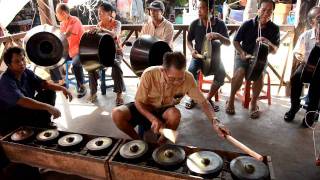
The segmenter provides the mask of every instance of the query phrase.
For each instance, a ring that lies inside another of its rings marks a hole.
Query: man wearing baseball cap
[[[154,36],[166,42],[172,47],[173,35],[174,30],[173,26],[174,25],[163,17],[163,16],[165,9],[165,7],[162,1],[158,0],[156,0],[151,3],[148,8],[151,19],[142,27],[142,31],[141,32],[142,34]]]

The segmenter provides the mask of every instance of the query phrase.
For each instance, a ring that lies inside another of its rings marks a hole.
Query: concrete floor
[[[248,118],[249,114],[247,110],[242,107],[240,101],[236,101],[236,115],[232,116],[225,114],[224,110],[225,102],[228,95],[229,85],[225,85],[222,90],[218,104],[222,110],[216,114],[225,124],[230,130],[233,136],[259,153],[263,155],[270,155],[272,159],[273,165],[275,171],[276,179],[285,180],[320,180],[320,167],[315,167],[315,161],[312,137],[312,130],[301,128],[300,124],[304,114],[303,109],[298,113],[294,122],[290,123],[283,122],[283,116],[289,107],[289,99],[284,97],[279,97],[273,96],[271,107],[264,101],[260,101],[259,105],[262,112],[260,119],[254,120]],[[56,121],[60,129],[75,132],[118,137],[121,138],[129,138],[117,129],[113,123],[111,117],[111,111],[114,106],[115,95],[112,91],[112,89],[108,89],[106,95],[98,94],[98,100],[95,104],[86,103],[85,100],[87,96],[81,99],[77,99],[67,104],[60,93],[57,101],[57,107],[62,110],[62,117]],[[205,116],[198,107],[191,110],[186,110],[181,104],[177,106],[181,111],[182,120],[178,130],[179,134],[177,144],[184,145],[188,145],[206,148],[240,152],[237,148],[217,136],[210,126]],[[125,79],[128,91],[125,95],[125,102],[129,102],[133,100],[136,89],[137,78],[129,79]],[[320,139],[320,131],[316,134]],[[319,138],[317,144],[320,144]]]

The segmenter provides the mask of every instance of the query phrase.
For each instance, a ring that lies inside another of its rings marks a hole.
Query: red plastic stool
[[[200,90],[201,91],[207,93],[210,91],[206,89],[203,89],[203,84],[210,84],[210,85],[214,82],[211,80],[205,80],[201,71],[199,71],[198,76],[198,86]],[[215,95],[215,101],[218,102],[219,100],[219,90]]]
[[[239,93],[238,91],[237,95],[241,100],[244,108],[248,109],[251,99],[250,95],[251,91],[251,81],[245,81],[243,84],[246,86],[240,90],[243,92]],[[267,99],[268,101],[268,105],[271,105],[271,85],[270,76],[268,72],[266,72],[267,78],[267,91],[266,93],[263,89],[262,92],[265,94],[263,95],[258,97],[258,100]]]

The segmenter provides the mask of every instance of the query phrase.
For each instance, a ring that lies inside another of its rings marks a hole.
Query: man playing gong
[[[208,0],[201,0],[199,6],[198,14],[200,18],[192,22],[189,28],[188,37],[188,41],[187,45],[189,49],[192,54],[192,59],[188,71],[192,73],[196,81],[198,80],[198,73],[200,69],[204,66],[204,60],[201,56],[201,52],[205,38],[209,40],[212,45],[212,52],[211,63],[210,68],[212,69],[210,73],[214,75],[214,80],[212,84],[209,92],[207,96],[207,99],[213,107],[216,112],[219,111],[219,107],[214,105],[213,101],[211,99],[218,91],[219,88],[224,84],[224,80],[226,75],[225,68],[221,62],[220,55],[220,48],[221,44],[230,45],[230,42],[226,26],[224,22],[215,17],[209,18],[210,14],[208,12],[212,10],[213,4],[211,0],[208,5]],[[195,104],[193,100],[188,99],[185,105],[186,108],[189,109],[193,108]],[[195,46],[193,46],[193,41],[195,41]]]
[[[173,24],[167,20],[165,18],[163,15],[165,11],[165,7],[162,1],[156,0],[151,3],[148,8],[150,15],[151,19],[142,27],[141,34],[144,35],[148,35],[155,36],[155,37],[168,43],[169,46],[172,47],[173,35],[174,31]]]
[[[231,88],[230,97],[226,104],[226,113],[231,115],[235,114],[235,109],[234,105],[235,95],[241,86],[247,70],[249,66],[249,60],[248,56],[253,55],[255,47],[257,42],[260,41],[266,44],[269,48],[269,52],[274,54],[277,50],[280,43],[280,34],[279,27],[273,23],[270,19],[272,14],[275,7],[275,3],[271,0],[261,0],[259,4],[258,16],[253,19],[247,21],[242,24],[237,33],[234,39],[234,45],[236,50],[235,63],[235,68],[234,73],[231,84]],[[260,114],[258,105],[257,104],[257,100],[261,91],[263,87],[263,72],[258,80],[254,81],[252,88],[253,93],[250,105],[250,117],[254,119],[258,118]],[[259,22],[261,29],[261,36],[258,38],[259,28]]]
[[[297,60],[301,63],[293,74],[290,80],[291,88],[291,96],[290,94],[291,102],[291,107],[289,111],[285,113],[284,120],[288,122],[293,121],[296,113],[300,110],[300,98],[302,91],[303,87],[303,83],[301,80],[301,76],[304,66],[307,62],[310,54],[313,48],[320,45],[320,39],[319,35],[320,35],[319,29],[320,11],[320,7],[317,6],[311,9],[308,14],[308,20],[313,29],[308,30],[302,34],[300,36],[294,49],[293,53]],[[307,124],[311,126],[314,122],[315,118],[318,118],[312,112],[317,110],[319,105],[320,93],[319,78],[319,74],[317,74],[318,77],[313,77],[310,84],[309,88],[308,97],[309,101],[308,103],[307,112],[311,112],[306,117],[308,119],[303,119],[302,126],[307,128]]]
[[[181,118],[181,112],[175,107],[186,94],[187,94],[198,103],[200,104],[204,112],[207,116],[213,128],[218,134],[219,136],[224,137],[228,132],[227,128],[222,127],[217,118],[213,109],[210,104],[205,98],[198,88],[191,73],[185,71],[186,65],[186,60],[183,54],[179,52],[169,52],[164,55],[162,66],[153,66],[146,69],[142,74],[134,102],[114,108],[112,112],[112,118],[117,127],[133,139],[141,139],[134,129],[136,125],[143,126],[144,130],[152,129],[154,133],[158,134],[161,128],[167,128],[175,130],[177,129]],[[163,136],[159,136],[158,143],[163,143],[165,140]]]

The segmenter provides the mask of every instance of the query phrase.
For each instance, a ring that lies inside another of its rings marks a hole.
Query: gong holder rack
[[[109,168],[107,162],[110,158],[115,149],[119,146],[122,140],[110,137],[108,137],[112,139],[112,143],[110,147],[105,152],[98,155],[91,155],[86,147],[86,143],[95,138],[99,137],[101,136],[97,136],[85,134],[81,134],[83,139],[80,145],[70,150],[61,149],[58,144],[58,139],[63,136],[69,134],[74,134],[70,132],[59,131],[59,135],[53,143],[45,145],[37,140],[35,136],[46,129],[27,127],[34,131],[34,138],[24,143],[17,142],[11,141],[11,135],[15,132],[26,127],[21,127],[5,136],[1,140],[1,145],[4,153],[7,158],[12,162],[20,163],[30,165],[30,166],[51,169],[55,171],[64,173],[73,174],[92,179],[110,179],[109,174]]]
[[[18,130],[25,127],[21,127],[5,136],[0,140],[4,154],[10,161],[29,165],[35,167],[48,168],[58,172],[73,174],[92,179],[121,180],[175,180],[179,179],[192,180],[205,179],[199,175],[191,173],[186,164],[186,160],[189,155],[195,152],[204,151],[212,151],[219,155],[223,160],[223,168],[219,175],[212,179],[232,180],[231,171],[229,165],[232,160],[240,156],[249,156],[245,154],[220,150],[215,150],[200,148],[189,146],[179,146],[185,151],[186,159],[180,164],[174,167],[167,168],[163,166],[159,166],[152,158],[152,153],[159,145],[152,143],[148,143],[148,152],[142,157],[136,160],[127,160],[120,155],[120,147],[131,140],[128,140],[110,137],[113,141],[112,144],[106,153],[98,156],[90,154],[88,150],[85,146],[87,142],[100,136],[81,134],[84,137],[80,148],[67,151],[60,148],[57,143],[58,140],[54,143],[49,145],[40,144],[35,138],[27,142],[19,143],[11,140],[11,135]],[[274,172],[270,156],[263,156],[263,163],[267,165],[270,173],[269,180],[274,180],[275,178]],[[34,130],[35,135],[47,129],[28,127]],[[56,139],[68,134],[72,134],[71,132],[59,131],[59,137]]]

